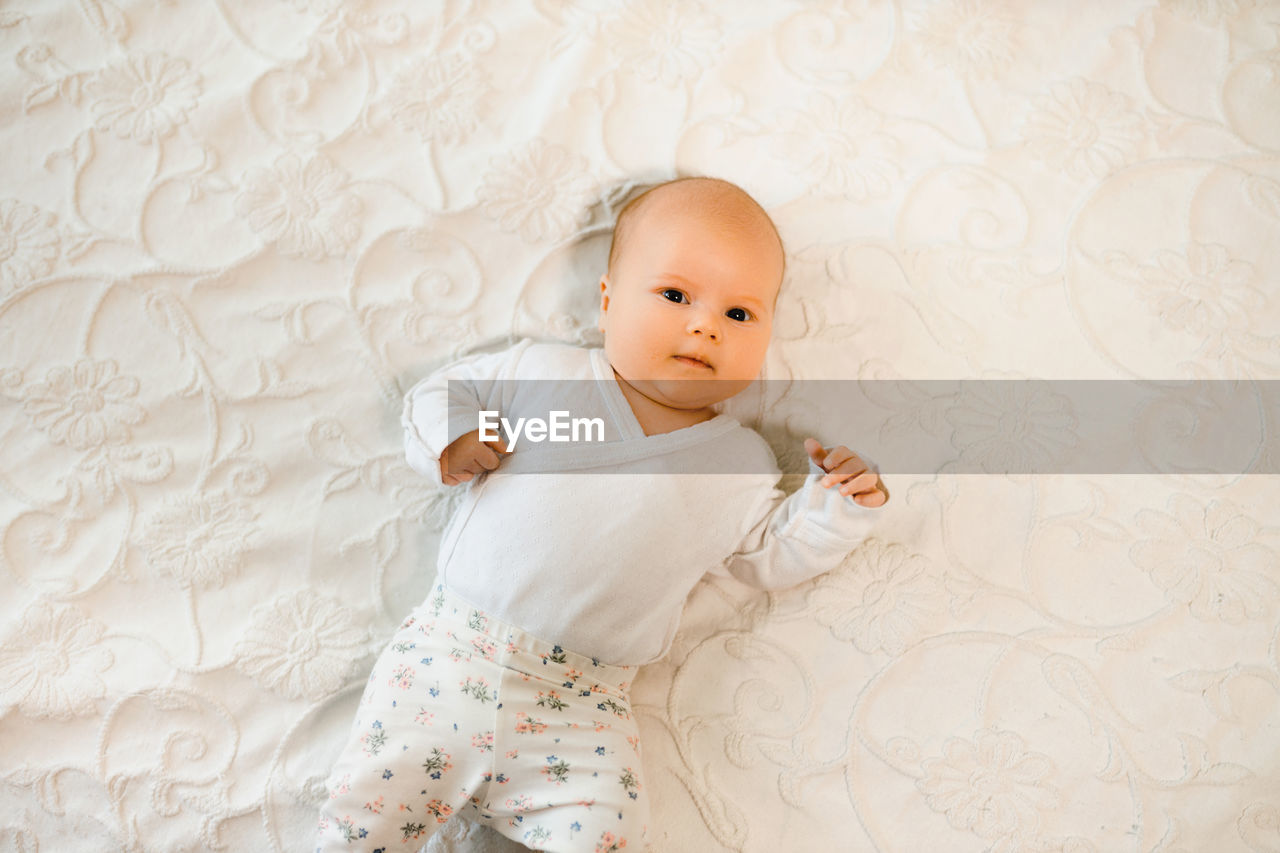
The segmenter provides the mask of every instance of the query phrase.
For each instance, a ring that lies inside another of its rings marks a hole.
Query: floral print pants
[[[328,780],[329,797],[321,812],[316,851],[416,851],[457,811],[534,850],[642,853],[649,809],[642,789],[639,735],[627,692],[636,667],[607,665],[542,641],[496,619],[437,585],[430,597],[405,620],[373,668],[349,738]]]

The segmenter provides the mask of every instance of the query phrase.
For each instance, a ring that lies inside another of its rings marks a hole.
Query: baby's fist
[[[442,454],[439,461],[442,482],[446,485],[456,485],[467,482],[483,473],[498,468],[503,457],[510,452],[501,438],[487,442],[479,440],[479,430],[474,430],[461,436],[449,445]]]
[[[810,437],[805,440],[805,449],[810,458],[827,473],[819,482],[825,489],[840,483],[840,493],[853,498],[854,502],[864,507],[873,508],[884,505],[888,499],[888,493],[878,474],[870,470],[865,462],[844,445],[828,450],[817,439]]]

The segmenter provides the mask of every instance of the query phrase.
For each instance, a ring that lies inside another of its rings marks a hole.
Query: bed
[[[739,182],[774,215],[789,253],[766,375],[803,380],[1271,380],[1280,372],[1280,3],[1263,0],[661,2],[334,0],[168,2],[30,0],[0,6],[0,804],[0,850],[306,851],[324,786],[376,651],[431,585],[440,533],[459,497],[410,472],[401,450],[400,398],[416,379],[450,359],[527,337],[597,346],[598,281],[616,209],[640,187],[678,175],[709,174]],[[655,851],[1280,851],[1280,551],[1277,410],[1263,407],[1249,466],[1162,474],[881,470],[892,496],[872,537],[831,574],[770,594],[712,577],[695,588],[671,654],[636,680]],[[786,457],[791,427],[858,449],[859,436],[764,403],[744,413]],[[943,398],[882,413],[946,437],[957,427]],[[495,843],[467,825],[451,824],[429,850],[476,850]]]

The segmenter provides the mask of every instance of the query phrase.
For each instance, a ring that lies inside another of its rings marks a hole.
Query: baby
[[[789,587],[830,570],[866,537],[875,512],[889,497],[877,474],[848,448],[805,439],[811,472],[803,487],[789,497],[776,487],[780,471],[761,436],[712,407],[749,386],[761,373],[784,269],[784,248],[768,215],[744,190],[718,179],[686,178],[660,185],[628,204],[618,217],[606,272],[600,281],[602,350],[524,340],[504,352],[472,356],[434,372],[407,393],[403,419],[407,461],[440,485],[471,484],[442,537],[434,592],[403,623],[374,666],[350,736],[329,780],[330,798],[322,809],[317,850],[416,850],[456,811],[536,851],[643,851],[649,820],[638,729],[628,693],[637,667],[666,655],[690,591],[705,574],[729,575],[763,590]],[[479,431],[479,412],[495,410],[508,418],[545,410],[546,385],[553,386],[556,407],[601,420],[605,439],[595,444],[507,446]],[[511,382],[538,378],[590,381],[551,383]],[[691,475],[692,469],[747,473]]]

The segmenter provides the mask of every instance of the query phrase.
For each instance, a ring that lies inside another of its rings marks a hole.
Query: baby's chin
[[[722,402],[736,395],[750,385],[753,380],[747,379],[655,379],[632,384],[643,385],[642,392],[651,398],[673,408],[694,410],[708,407]]]

